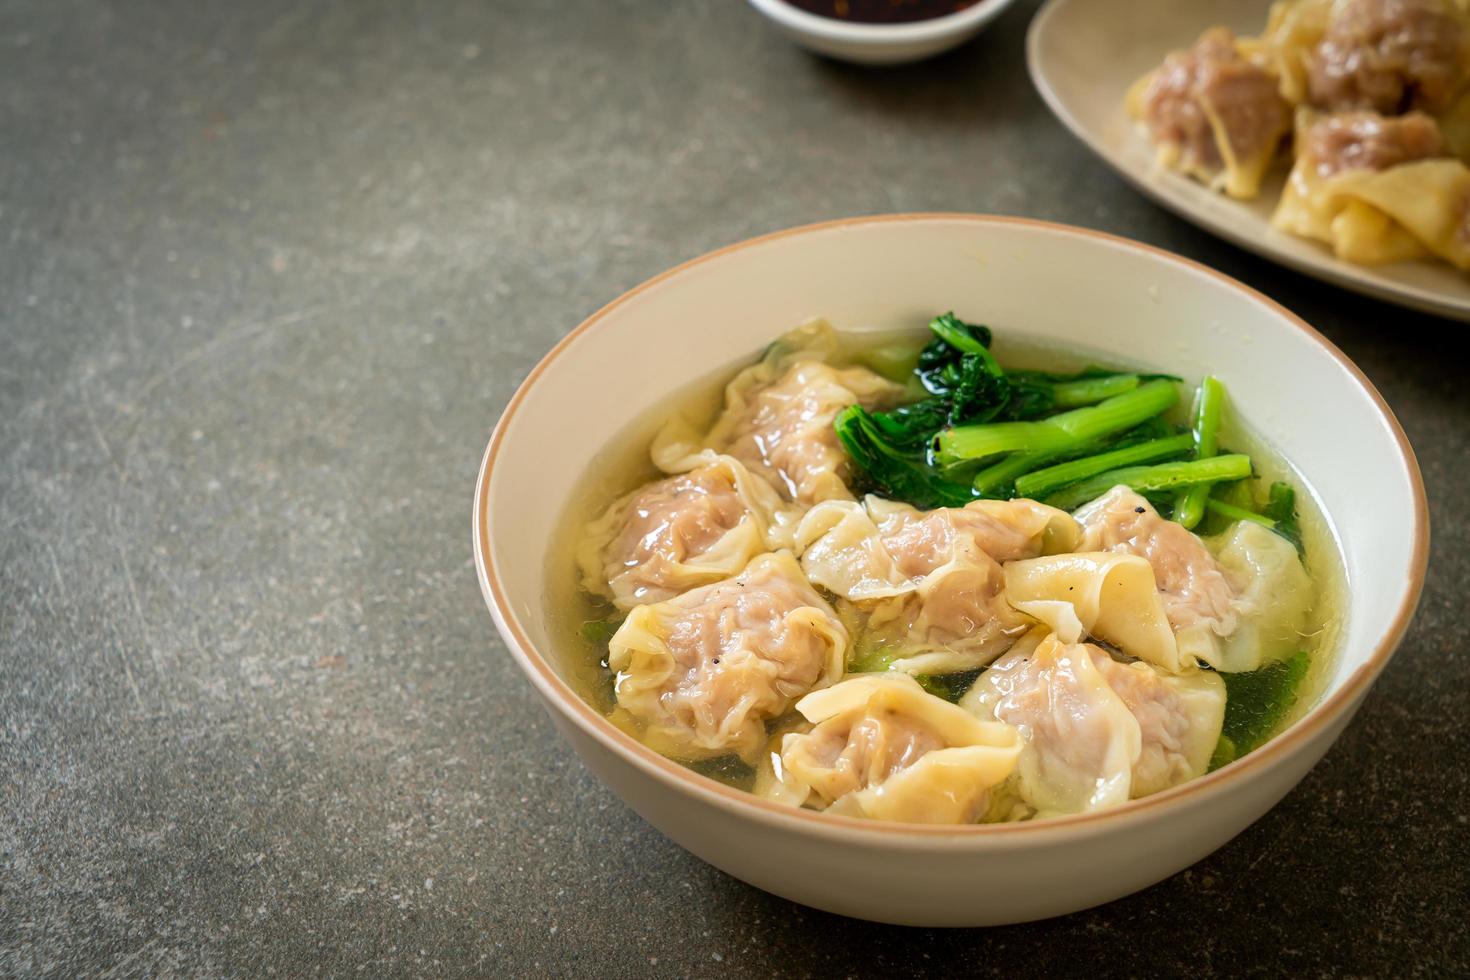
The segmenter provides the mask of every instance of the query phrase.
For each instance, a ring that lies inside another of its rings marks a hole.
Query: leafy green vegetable
[[[1089,401],[1098,401],[1137,386],[1131,379],[1136,379],[1137,384],[1158,380],[1166,380],[1181,384],[1183,379],[1171,374],[1125,372],[1094,365],[1077,372],[1062,373],[1023,369],[1007,370],[1007,376],[1012,382],[1046,386],[1055,393],[1060,407],[1073,407],[1090,402],[1079,400],[1087,397],[1090,391],[1098,394]],[[1074,400],[1072,405],[1060,405],[1065,400]]]
[[[963,354],[982,354],[988,358],[990,357],[988,349],[992,343],[992,333],[987,326],[972,325],[958,319],[952,311],[935,317],[929,324],[931,331],[942,341]],[[995,373],[1001,373],[998,365],[994,365]]]
[[[1233,522],[1244,520],[1254,522],[1274,531],[1292,543],[1301,554],[1303,549],[1295,504],[1295,491],[1290,485],[1279,481],[1272,484],[1268,492],[1268,499],[1264,506],[1258,506],[1252,494],[1250,480],[1221,485],[1206,502],[1206,512],[1214,517],[1207,529],[1213,533],[1225,531]]]
[[[1255,481],[1248,479],[1214,484],[1207,502],[1205,515],[1196,533],[1217,534],[1226,530],[1237,520],[1246,518],[1226,515],[1241,512],[1257,514],[1258,508],[1252,488]]]
[[[936,445],[936,459],[943,465],[955,465],[969,460],[986,459],[1010,452],[1043,453],[1065,449],[1072,441],[1067,432],[1055,422],[1062,416],[1039,421],[1008,421],[985,424],[974,424],[948,429],[938,434]]]
[[[1014,484],[1018,478],[1054,461],[1076,453],[1062,450],[1049,452],[1014,453],[997,462],[984,467],[973,478],[972,483],[977,492],[986,497],[1008,498],[1016,495]]]
[[[1011,397],[1011,389],[993,358],[987,352],[983,355],[965,355],[960,362],[957,382],[950,394],[949,425],[968,420],[986,420],[994,418],[1008,407]]]
[[[1011,390],[1011,397],[1002,416],[1012,420],[1035,420],[1054,412],[1057,406],[1055,386],[1046,382],[1032,381],[1009,372],[1006,378]]]
[[[1253,480],[1239,480],[1216,484],[1212,490],[1211,498],[1242,509],[1254,511],[1258,509],[1253,489]]]
[[[848,453],[869,479],[889,497],[905,501],[924,509],[946,506],[961,506],[976,498],[971,486],[946,479],[931,467],[887,442],[875,421],[861,406],[853,405],[839,413],[834,424],[838,438]]]
[[[922,508],[963,505],[979,498],[1042,497],[1058,507],[1074,507],[1122,482],[1134,488],[1160,511],[1193,528],[1208,516],[1207,530],[1222,530],[1233,520],[1253,520],[1301,544],[1291,488],[1283,484],[1271,489],[1271,501],[1260,509],[1253,498],[1250,458],[1219,449],[1218,436],[1225,399],[1224,386],[1211,376],[1201,383],[1192,431],[1186,436],[1164,416],[1177,402],[1179,378],[1170,375],[1115,371],[1095,366],[1072,373],[1003,369],[990,350],[994,335],[987,326],[967,323],[948,311],[929,322],[931,338],[921,349],[901,342],[875,347],[858,358],[894,381],[907,374],[906,404],[880,412],[851,406],[836,416],[835,431],[854,464],[858,485]],[[781,357],[780,345],[773,345],[766,357]]]
[[[860,644],[854,651],[854,655],[847,665],[848,672],[859,673],[879,673],[891,670],[893,663],[902,656],[895,647],[882,645],[866,646]]]
[[[726,755],[709,759],[688,761],[684,763],[692,770],[709,778],[747,790],[753,786],[755,778],[755,770],[736,755]]]
[[[965,323],[949,312],[934,318],[929,325],[936,338],[920,352],[916,371],[924,387],[948,406],[947,422],[951,424],[964,420],[989,420],[1001,413],[1011,401],[1012,392],[1003,370],[990,352],[991,333],[988,328]]]
[[[579,631],[583,638],[600,647],[606,647],[623,622],[622,618],[610,618],[602,620],[593,620],[584,622]]]
[[[982,668],[954,673],[939,675],[919,675],[915,678],[928,693],[952,703],[957,703],[970,688],[982,672]]]
[[[1225,396],[1224,385],[1216,378],[1208,375],[1201,382],[1196,399],[1194,425],[1193,430],[1197,459],[1205,459],[1215,456],[1218,446],[1218,435]],[[1187,528],[1194,528],[1204,515],[1205,504],[1210,495],[1211,483],[1198,483],[1182,491],[1175,499],[1173,519]]]
[[[1295,503],[1295,491],[1289,484],[1279,481],[1271,484],[1267,502],[1262,511],[1263,515],[1274,522],[1272,529],[1292,543],[1301,553],[1304,549]]]
[[[1218,741],[1208,765],[1207,771],[1211,772],[1228,764],[1240,756],[1234,741],[1223,735]]]
[[[1310,657],[1306,651],[1299,651],[1288,658],[1251,672],[1220,674],[1225,683],[1227,694],[1223,733],[1243,755],[1258,747],[1275,734],[1298,700],[1302,683],[1310,668]]]
[[[1197,483],[1242,478],[1251,474],[1251,463],[1248,455],[1232,454],[1203,460],[1157,464],[1149,466],[1126,467],[1105,472],[1073,484],[1049,496],[1044,502],[1060,509],[1070,510],[1096,498],[1120,483],[1142,493],[1168,490]]]
[[[941,675],[911,675],[926,692],[955,704],[970,688],[983,669],[976,669]],[[881,646],[861,652],[847,667],[851,673],[883,673],[893,670],[894,662],[906,655],[901,649],[893,646]]]
[[[933,319],[929,326],[935,338],[919,355],[916,372],[927,392],[949,400],[949,424],[976,424],[994,420],[1009,421],[1035,420],[1058,409],[1091,404],[1139,386],[1140,375],[1092,369],[1077,375],[1054,375],[1032,371],[1008,372],[1001,367],[989,349],[993,335],[988,328],[965,323],[949,312]]]
[[[905,450],[926,451],[933,437],[933,433],[947,424],[949,416],[949,402],[943,398],[931,397],[885,412],[877,412],[869,414],[873,424],[886,441],[893,447]]]

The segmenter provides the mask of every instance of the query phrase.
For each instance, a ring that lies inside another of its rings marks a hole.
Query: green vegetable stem
[[[1046,498],[1045,502],[1061,509],[1070,510],[1096,498],[1120,483],[1145,494],[1197,484],[1244,478],[1251,474],[1251,462],[1247,455],[1233,454],[1209,459],[1113,469],[1079,482]]]
[[[1196,412],[1193,432],[1197,459],[1208,459],[1217,453],[1218,434],[1225,396],[1224,385],[1214,376],[1207,376],[1201,383],[1196,400]],[[1211,483],[1197,483],[1181,492],[1176,499],[1173,519],[1187,528],[1194,528],[1203,516],[1206,502],[1210,495]]]

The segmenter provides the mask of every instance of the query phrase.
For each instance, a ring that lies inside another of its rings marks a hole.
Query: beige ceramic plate
[[[1189,221],[1236,244],[1303,273],[1370,296],[1452,318],[1470,321],[1470,279],[1450,266],[1423,260],[1369,268],[1341,262],[1325,247],[1271,228],[1268,222],[1285,176],[1284,168],[1268,181],[1257,201],[1242,202],[1229,199],[1179,175],[1160,171],[1154,164],[1152,147],[1135,130],[1123,107],[1124,92],[1135,79],[1158,63],[1168,51],[1189,45],[1208,25],[1223,24],[1242,34],[1257,33],[1265,23],[1269,0],[1201,0],[1167,3],[1150,0],[1050,0],[1034,18],[1027,41],[1028,66],[1035,85],[1054,113],[1071,131],[1142,192]]]

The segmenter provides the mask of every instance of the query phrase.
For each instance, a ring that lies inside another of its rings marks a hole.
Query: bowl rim
[[[606,749],[673,790],[746,817],[787,830],[921,847],[1006,840],[1017,834],[1039,837],[1103,832],[1144,819],[1177,803],[1220,795],[1281,760],[1323,732],[1358,701],[1392,658],[1418,605],[1427,571],[1430,526],[1426,495],[1416,456],[1399,422],[1372,382],[1338,347],[1294,313],[1258,291],[1199,262],[1141,242],[1087,228],[1029,218],[950,212],[915,212],[852,217],[797,226],[749,238],[699,255],[645,280],[601,307],[558,341],[527,375],[505,406],[487,445],[475,486],[471,541],[481,591],[506,647],[550,707]],[[506,431],[528,393],[551,364],[617,308],[646,291],[722,256],[782,239],[864,225],[941,222],[1025,228],[1066,235],[1132,251],[1207,275],[1261,304],[1328,352],[1373,402],[1395,441],[1412,486],[1414,540],[1405,592],[1393,617],[1383,628],[1371,655],[1338,687],[1278,736],[1230,764],[1164,791],[1101,810],[1012,823],[944,825],[874,821],[784,805],[726,785],[660,755],[595,711],[553,668],[511,612],[492,558],[488,487]]]
[[[980,0],[972,6],[952,13],[917,21],[886,24],[842,21],[815,14],[795,6],[785,0],[748,0],[749,4],[773,21],[791,30],[836,41],[878,45],[906,43],[940,39],[987,22],[1012,4],[1015,0]]]

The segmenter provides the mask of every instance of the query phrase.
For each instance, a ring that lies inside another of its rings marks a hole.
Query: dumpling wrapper
[[[1005,593],[1008,602],[1019,611],[1043,623],[1066,643],[1078,643],[1091,636],[1174,674],[1194,665],[1180,654],[1149,562],[1136,555],[1112,552],[1064,554],[1012,562],[1005,567]]]
[[[1470,272],[1470,229],[1465,224],[1466,209],[1470,204],[1470,169],[1460,159],[1431,159],[1402,164],[1383,171],[1349,170],[1325,178],[1318,175],[1303,156],[1293,169],[1271,223],[1277,228],[1329,244],[1339,258],[1361,264],[1380,264],[1434,256]]]
[[[812,589],[789,551],[756,557],[738,576],[691,590],[668,601],[635,607],[609,642],[608,666],[616,672],[614,721],[632,729],[652,748],[675,759],[696,760],[731,754],[754,760],[766,740],[765,722],[786,712],[793,702],[816,688],[836,682],[843,674],[849,635],[829,605]]]
[[[666,600],[687,590],[738,574],[756,555],[791,546],[798,513],[769,486],[732,457],[703,452],[686,460],[695,464],[687,471],[644,486],[620,498],[586,527],[576,550],[584,589],[607,598],[621,609]]]
[[[1005,724],[977,719],[974,715],[924,691],[910,676],[900,673],[857,675],[801,699],[796,708],[813,725],[809,731],[786,733],[761,769],[756,792],[796,805],[805,805],[828,812],[880,820],[938,824],[972,823],[986,808],[991,790],[1011,775],[1022,747],[1017,731]]]
[[[1014,779],[1015,791],[1041,815],[1084,812],[1114,806],[1195,778],[1205,771],[1223,725],[1225,694],[1223,682],[1216,673],[1198,670],[1169,675],[1144,662],[1120,663],[1096,645],[1065,643],[1050,634],[1033,649],[1014,649],[981,675],[959,704],[981,718],[1001,720],[1017,727],[1025,743]]]

